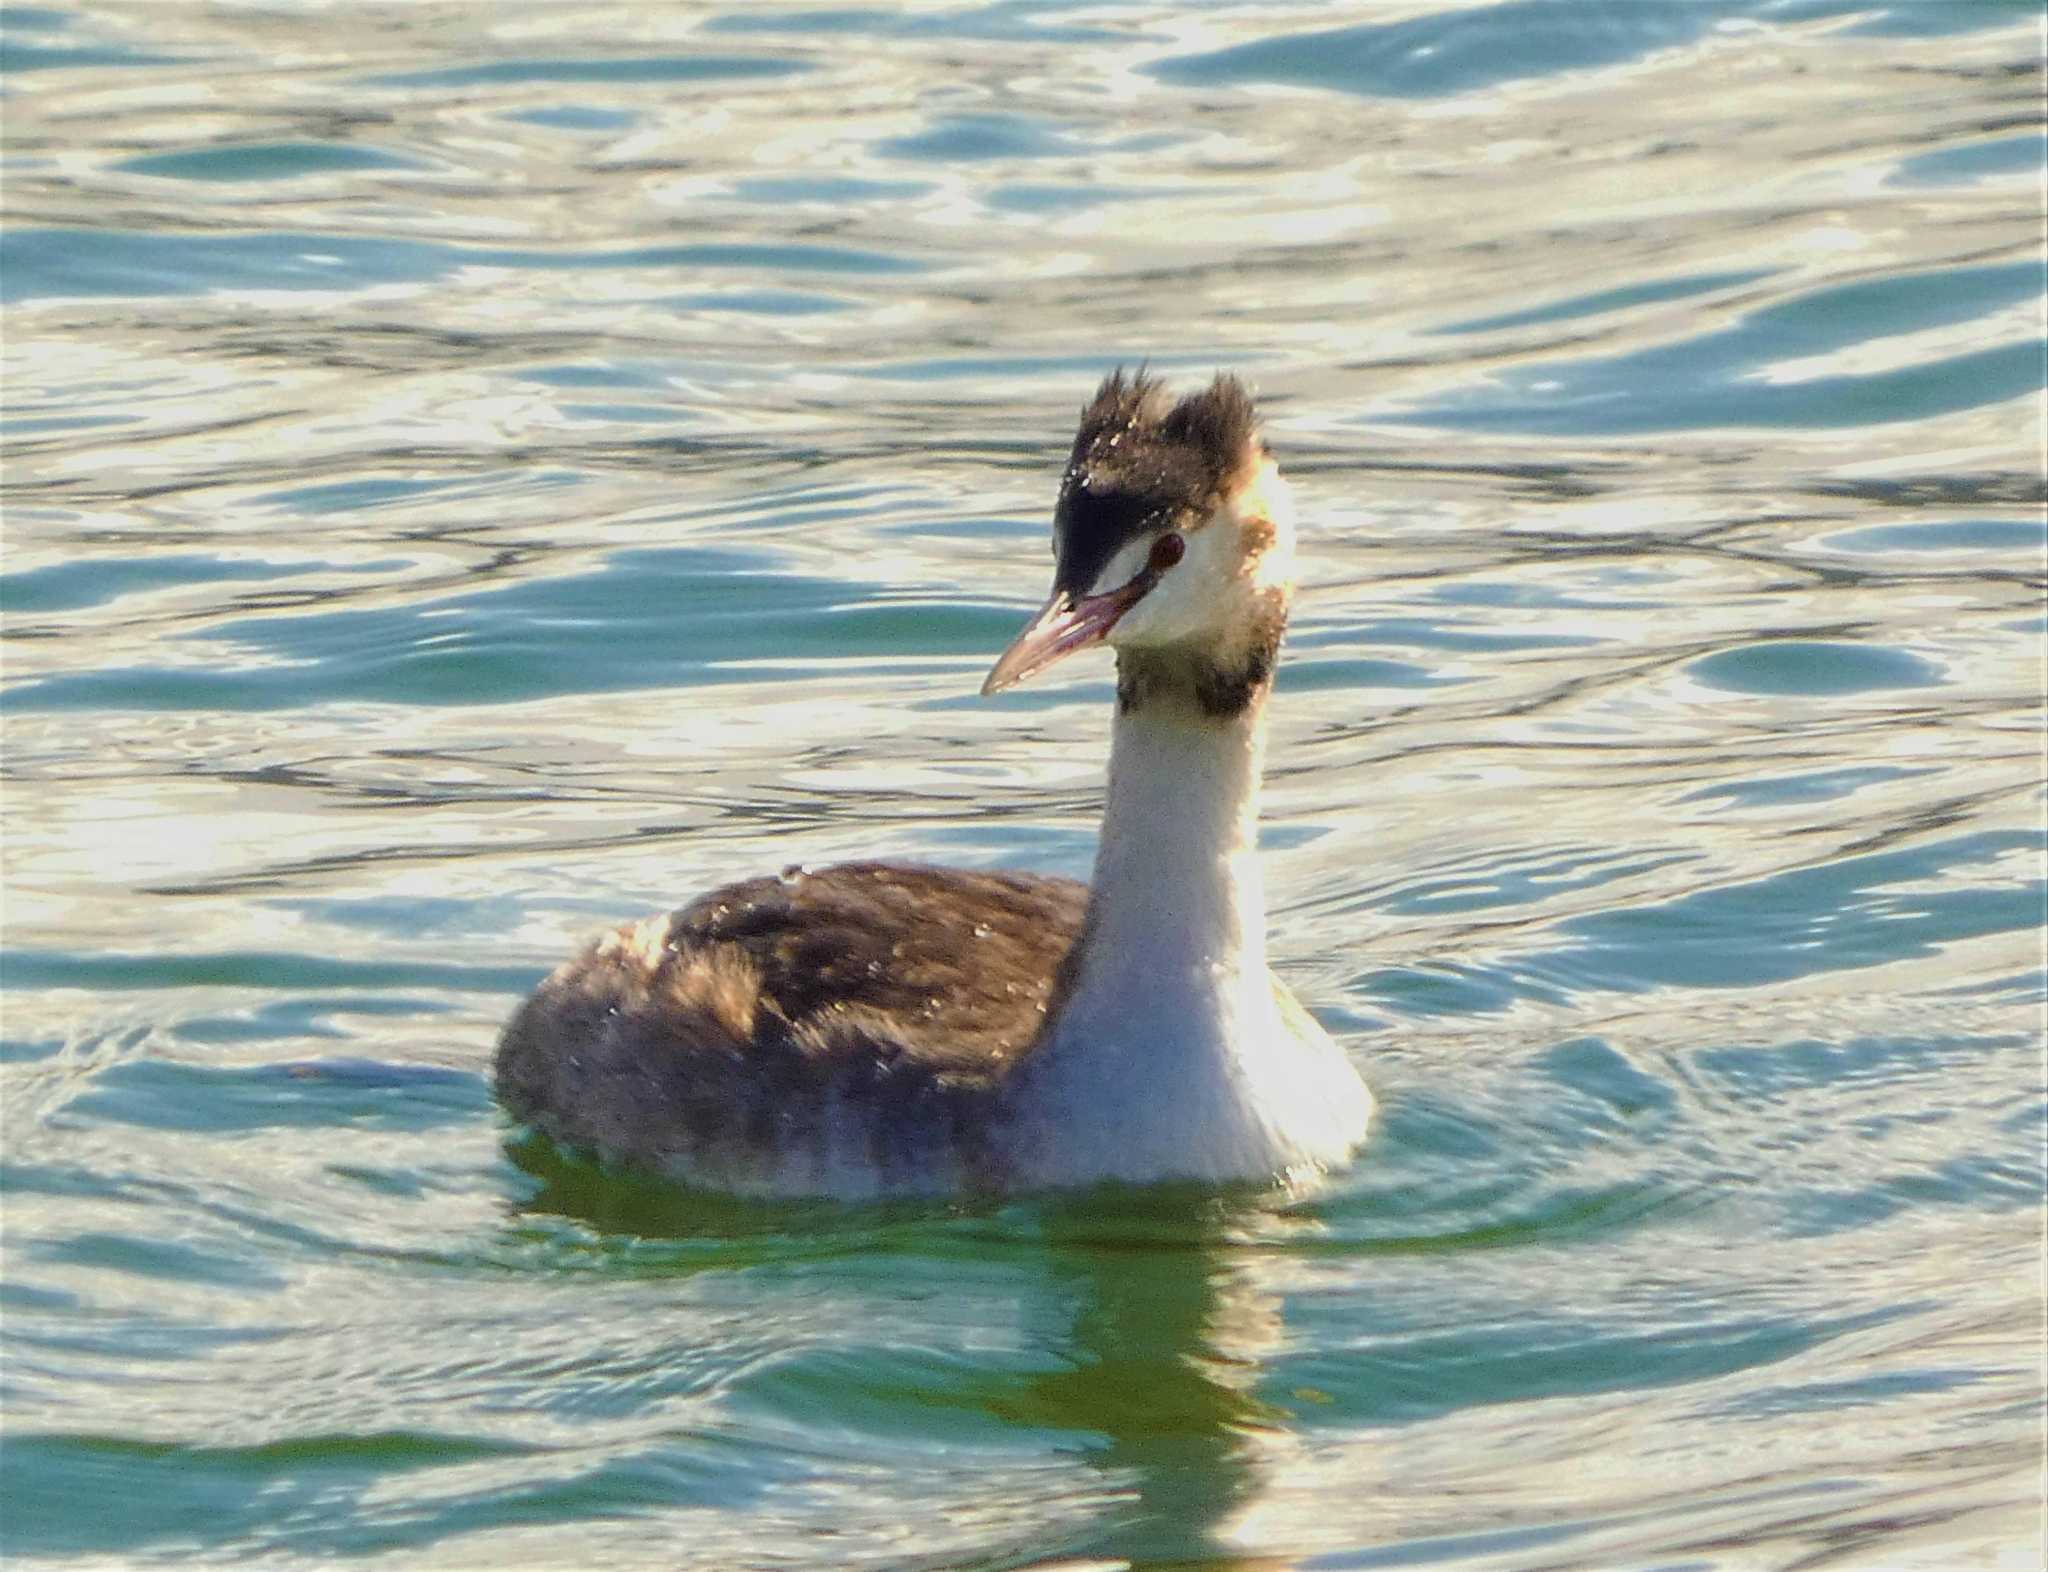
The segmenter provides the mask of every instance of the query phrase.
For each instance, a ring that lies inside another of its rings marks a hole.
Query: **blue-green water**
[[[1972,0],[806,7],[589,4],[5,7],[5,1004],[0,1546],[10,1566],[289,1565],[870,1568],[1694,1568],[2037,1565],[2041,1547],[2043,1024],[2042,30],[2036,6]],[[1043,585],[1048,507],[1075,407],[1109,365],[1143,359],[1184,380],[1227,365],[1257,382],[1302,506],[1308,576],[1279,690],[1267,836],[1281,967],[1369,1074],[1384,1114],[1357,1167],[1306,1198],[1111,1193],[981,1208],[745,1205],[606,1176],[508,1140],[484,1078],[495,1029],[519,994],[586,932],[763,867],[869,853],[1086,873],[1111,686],[1100,662],[993,703],[973,688]]]

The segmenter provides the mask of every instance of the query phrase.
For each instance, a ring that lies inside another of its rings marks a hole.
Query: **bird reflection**
[[[1100,1475],[1111,1504],[1078,1526],[1046,1527],[1058,1542],[1028,1543],[1019,1550],[1220,1572],[1254,1572],[1286,1563],[1244,1548],[1236,1536],[1294,1441],[1290,1414],[1257,1394],[1285,1334],[1278,1295],[1262,1283],[1259,1252],[1242,1239],[1273,1220],[1269,1206],[1189,1191],[1100,1192],[976,1219],[933,1206],[849,1208],[816,1202],[749,1202],[598,1170],[536,1139],[510,1148],[515,1163],[541,1184],[516,1211],[572,1217],[609,1234],[687,1242],[670,1270],[714,1270],[738,1239],[801,1238],[922,1253],[917,1238],[961,1246],[964,1223],[976,1254],[986,1251],[1027,1268],[1021,1328],[1040,1369],[946,1370],[944,1378],[909,1393],[920,1406],[978,1418],[1003,1429],[1064,1438],[1056,1443]]]
[[[1151,1207],[1137,1217],[1067,1210],[1048,1217],[1047,1237],[1055,1280],[1072,1312],[1071,1329],[1054,1343],[1063,1367],[1034,1378],[990,1407],[1011,1421],[1073,1435],[1088,1462],[1103,1473],[1123,1502],[1098,1532],[1064,1548],[1115,1560],[1197,1564],[1210,1569],[1254,1569],[1281,1563],[1234,1548],[1232,1530],[1254,1504],[1288,1433],[1288,1415],[1255,1393],[1267,1360],[1284,1337],[1277,1296],[1260,1286],[1250,1253],[1231,1242],[1244,1220],[1243,1210],[1219,1205],[1213,1197]]]

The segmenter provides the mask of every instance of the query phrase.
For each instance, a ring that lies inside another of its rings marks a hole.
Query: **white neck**
[[[1070,961],[1065,996],[1018,1085],[1019,1167],[1042,1181],[1265,1178],[1341,1159],[1362,1130],[1370,1103],[1350,1066],[1299,1006],[1282,1002],[1266,965],[1264,894],[1257,848],[1258,803],[1265,734],[1263,684],[1246,707],[1229,718],[1206,714],[1191,693],[1153,692],[1116,716],[1107,797],[1086,928]]]
[[[1186,695],[1158,694],[1116,716],[1086,938],[1063,1017],[1130,1014],[1133,1000],[1172,997],[1200,1011],[1220,1008],[1251,978],[1263,996],[1266,976],[1264,891],[1257,848],[1259,798],[1265,739],[1263,692],[1235,717],[1211,718]]]

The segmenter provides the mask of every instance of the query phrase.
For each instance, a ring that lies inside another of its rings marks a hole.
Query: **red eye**
[[[1159,537],[1151,548],[1148,561],[1148,572],[1160,575],[1181,561],[1185,553],[1185,543],[1181,535],[1175,532],[1167,532]]]

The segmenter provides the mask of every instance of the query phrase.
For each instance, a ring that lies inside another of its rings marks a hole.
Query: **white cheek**
[[[1174,574],[1170,574],[1119,619],[1109,636],[1111,646],[1126,648],[1142,648],[1173,643],[1181,635],[1178,631],[1184,619],[1182,609],[1176,602]]]
[[[1181,561],[1165,573],[1151,591],[1119,621],[1111,636],[1111,643],[1132,648],[1167,645],[1201,637],[1214,628],[1235,564],[1225,561],[1229,531],[1213,526],[1185,534],[1186,550]],[[1112,567],[1122,566],[1122,555]]]
[[[1129,583],[1143,571],[1148,564],[1153,537],[1145,537],[1126,544],[1108,563],[1089,586],[1087,596],[1097,596],[1121,588]]]
[[[1186,554],[1169,578],[1180,576],[1185,584],[1200,586],[1203,595],[1211,599],[1236,576],[1241,564],[1241,549],[1237,530],[1224,520],[1220,520],[1186,535]]]

